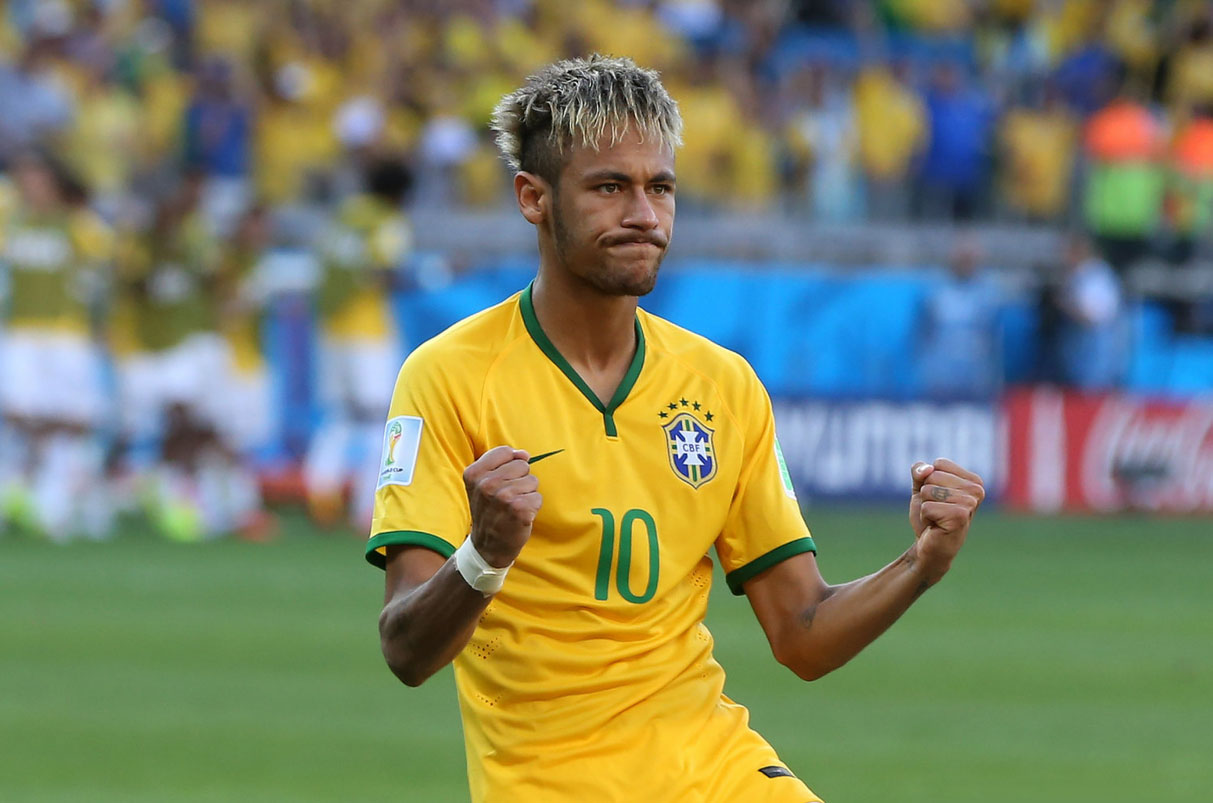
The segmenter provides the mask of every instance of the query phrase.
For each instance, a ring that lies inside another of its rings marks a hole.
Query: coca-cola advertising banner
[[[1119,395],[1087,395],[1040,388],[1013,392],[1004,401],[1008,428],[1006,477],[1003,500],[1007,505],[1038,512],[1143,510],[1182,513],[1213,511],[1213,397],[1199,400],[1162,400]]]
[[[802,501],[827,500],[907,500],[910,488],[910,467],[916,462],[946,456],[981,474],[993,496],[999,486],[1003,452],[999,414],[995,404],[959,402],[955,403],[871,401],[837,402],[786,399],[774,401],[777,434],[797,493]]]

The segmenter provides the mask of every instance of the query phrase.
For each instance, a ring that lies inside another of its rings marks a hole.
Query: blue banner
[[[799,499],[806,503],[830,500],[907,500],[911,484],[910,469],[914,462],[946,457],[981,475],[991,496],[1001,484],[1004,449],[1001,420],[996,404],[973,402],[905,402],[870,400],[843,402],[814,400],[776,399],[774,405],[778,437]]]

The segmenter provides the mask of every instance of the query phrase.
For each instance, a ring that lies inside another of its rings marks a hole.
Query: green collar
[[[543,331],[535,313],[532,297],[533,281],[522,293],[520,299],[520,309],[526,329],[538,347],[565,375],[572,383],[594,406],[603,416],[606,434],[611,438],[618,435],[613,416],[615,411],[627,397],[639,377],[645,356],[645,338],[638,317],[635,321],[637,345],[632,362],[609,403],[604,407],[600,400],[563,356]]]

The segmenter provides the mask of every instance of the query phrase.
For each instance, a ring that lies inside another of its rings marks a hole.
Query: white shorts
[[[347,414],[367,416],[374,419],[385,417],[389,408],[396,378],[403,358],[394,341],[336,339],[323,335],[320,339],[318,373],[318,398],[325,411],[342,411]]]
[[[220,428],[227,413],[226,398],[231,359],[227,341],[216,333],[197,333],[172,348],[161,352],[144,352],[123,359],[119,365],[119,403],[122,429],[125,435],[138,440],[153,436],[161,431],[164,413],[171,404],[182,404],[202,423]]]
[[[6,415],[52,419],[87,426],[97,424],[104,408],[100,350],[86,337],[78,334],[48,330],[16,328],[6,330],[0,338],[0,412]]]

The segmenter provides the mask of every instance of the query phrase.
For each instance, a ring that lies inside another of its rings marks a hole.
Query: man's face
[[[556,255],[563,267],[604,294],[641,296],[651,292],[671,237],[675,210],[674,158],[672,150],[658,143],[645,142],[631,131],[618,144],[597,149],[574,147],[569,153],[558,180],[552,206],[553,227]]]

